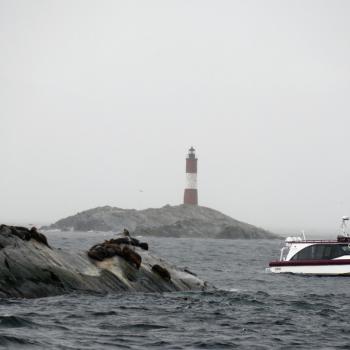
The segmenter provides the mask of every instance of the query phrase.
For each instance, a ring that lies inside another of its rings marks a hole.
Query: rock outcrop
[[[92,247],[89,252],[66,251],[50,247],[45,236],[36,231],[20,227],[0,225],[0,297],[23,297],[27,298],[40,297],[62,294],[77,291],[99,293],[109,293],[127,291],[152,292],[162,292],[200,290],[206,289],[206,283],[184,269],[180,269],[150,254],[146,247],[131,243],[132,239],[125,241],[111,240],[100,244],[100,255],[93,256],[92,252],[96,251],[97,246]]]
[[[135,235],[167,237],[189,237],[239,239],[266,238],[271,239],[280,237],[263,229],[234,219],[215,210],[201,206],[185,205],[173,206],[167,205],[161,208],[141,210],[136,210],[132,209],[128,210],[107,206],[88,210],[60,220],[54,224],[43,229],[53,229],[83,231],[119,231],[126,227],[131,229]]]

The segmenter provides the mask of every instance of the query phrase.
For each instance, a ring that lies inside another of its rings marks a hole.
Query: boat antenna
[[[343,216],[342,219],[341,229],[342,229],[343,236],[348,236],[349,238],[349,234],[346,232],[347,228],[347,220],[348,222],[350,218],[348,217],[350,216]]]

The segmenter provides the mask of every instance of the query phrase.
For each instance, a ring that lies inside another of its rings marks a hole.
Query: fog
[[[300,229],[318,230],[337,229],[341,216],[350,214],[349,116],[350,108],[350,1],[277,0],[207,1],[203,0],[149,1],[98,1],[0,0],[0,175],[0,223],[49,223],[82,210],[104,205],[138,209],[182,203],[185,183],[185,159],[188,148],[193,145],[198,155],[198,192],[200,204],[219,210],[237,219],[276,231]]]

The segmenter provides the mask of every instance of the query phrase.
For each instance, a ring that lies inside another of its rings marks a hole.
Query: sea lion
[[[130,246],[138,246],[145,250],[148,250],[148,243],[140,243],[137,239],[131,238],[128,230],[124,229],[122,235],[125,237],[121,237],[114,239],[107,240],[101,244],[97,244],[91,247],[87,254],[90,258],[101,261],[107,258],[117,255],[123,258],[133,265],[139,270],[142,260],[141,256],[132,249],[131,250]]]
[[[107,256],[104,247],[101,245],[95,245],[87,253],[89,257],[95,260],[103,261]]]
[[[122,234],[126,237],[130,237],[130,234],[128,230],[124,228],[124,229]]]
[[[185,267],[183,271],[197,277],[197,274],[193,273],[193,272],[186,268]]]
[[[20,238],[20,239],[29,241],[31,237],[30,231],[27,228],[19,226],[10,226],[11,234],[12,234]]]
[[[36,227],[32,227],[30,231],[31,238],[32,238],[41,243],[49,247],[50,248],[49,244],[48,243],[47,239],[45,235],[39,232],[38,232]]]
[[[111,239],[106,243],[117,244],[130,244],[130,242],[128,238],[124,237],[119,237],[121,238]]]
[[[111,256],[118,255],[118,256],[122,256],[122,250],[120,246],[116,244],[108,243],[104,245],[105,249],[109,252],[110,252]]]
[[[105,242],[101,244],[97,244],[90,248],[90,249],[87,254],[91,258],[97,260],[102,261],[106,258],[112,257],[117,254],[116,249],[112,244],[109,244]]]
[[[171,276],[168,270],[165,268],[157,264],[156,264],[152,266],[152,271],[159,275],[162,278],[167,281],[169,281],[171,280]]]
[[[139,247],[144,250],[148,250],[148,243],[144,242],[140,242],[142,243],[139,243]]]
[[[11,234],[23,240],[28,241],[32,239],[34,239],[50,248],[46,236],[41,233],[37,231],[36,227],[32,227],[30,230],[24,227],[18,226],[9,226],[10,231],[11,229]]]
[[[126,246],[122,248],[122,254],[123,258],[129,262],[133,265],[138,269],[140,268],[142,260],[141,256],[137,253],[132,250]]]
[[[121,238],[111,239],[108,241],[106,241],[106,243],[121,244],[131,245],[142,248],[144,250],[148,250],[148,244],[145,242],[141,242],[138,240],[134,238],[130,237],[119,237]]]

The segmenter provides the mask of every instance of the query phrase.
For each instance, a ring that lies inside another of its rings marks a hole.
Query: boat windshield
[[[290,260],[312,260],[310,259],[319,260],[328,260],[340,257],[346,255],[350,255],[350,248],[348,244],[344,245],[336,244],[317,244],[319,245],[314,245],[306,247],[293,256]]]

